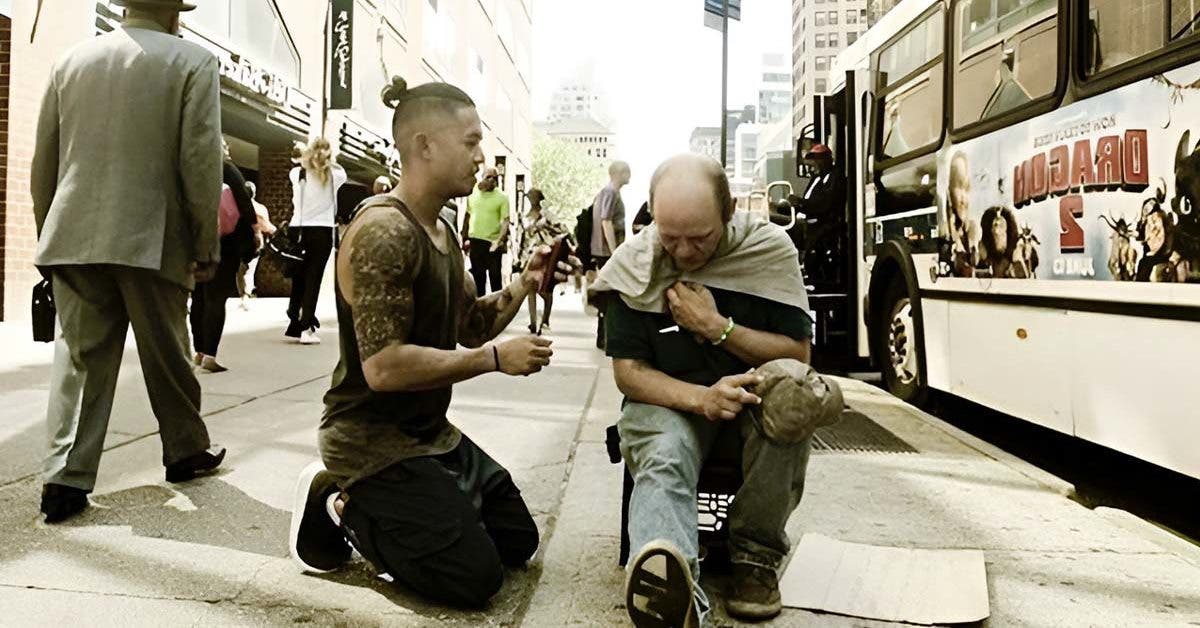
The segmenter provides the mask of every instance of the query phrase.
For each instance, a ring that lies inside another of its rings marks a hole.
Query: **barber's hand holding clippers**
[[[706,390],[701,399],[702,414],[710,421],[728,421],[736,419],[746,405],[761,405],[761,398],[745,389],[751,388],[763,382],[763,378],[752,371],[744,374],[724,377]]]

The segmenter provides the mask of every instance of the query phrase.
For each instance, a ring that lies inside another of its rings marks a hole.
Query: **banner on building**
[[[353,105],[353,36],[354,0],[332,0],[332,10],[329,43],[330,64],[329,81],[329,110],[350,109]]]

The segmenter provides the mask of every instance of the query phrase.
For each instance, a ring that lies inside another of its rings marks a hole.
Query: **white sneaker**
[[[315,328],[314,328],[303,331],[298,342],[303,345],[317,345],[321,343],[320,337],[319,337]]]

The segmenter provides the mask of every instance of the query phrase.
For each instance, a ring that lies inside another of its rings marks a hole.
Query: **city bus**
[[[1200,356],[1200,284],[1200,252],[1200,0],[904,0],[832,61],[831,91],[817,98],[813,140],[829,144],[846,188],[845,215],[815,220],[841,224],[839,242],[805,258],[818,322],[817,353],[829,361],[869,360],[881,369],[883,385],[902,400],[917,401],[936,389],[1065,434],[1089,441],[1200,479],[1200,382],[1189,363]]]

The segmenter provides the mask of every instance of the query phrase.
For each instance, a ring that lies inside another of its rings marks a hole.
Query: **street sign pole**
[[[720,117],[721,127],[721,139],[720,147],[722,168],[727,168],[727,136],[728,132],[727,103],[728,57],[729,0],[723,0],[722,23],[722,71],[721,94],[721,113]]]

